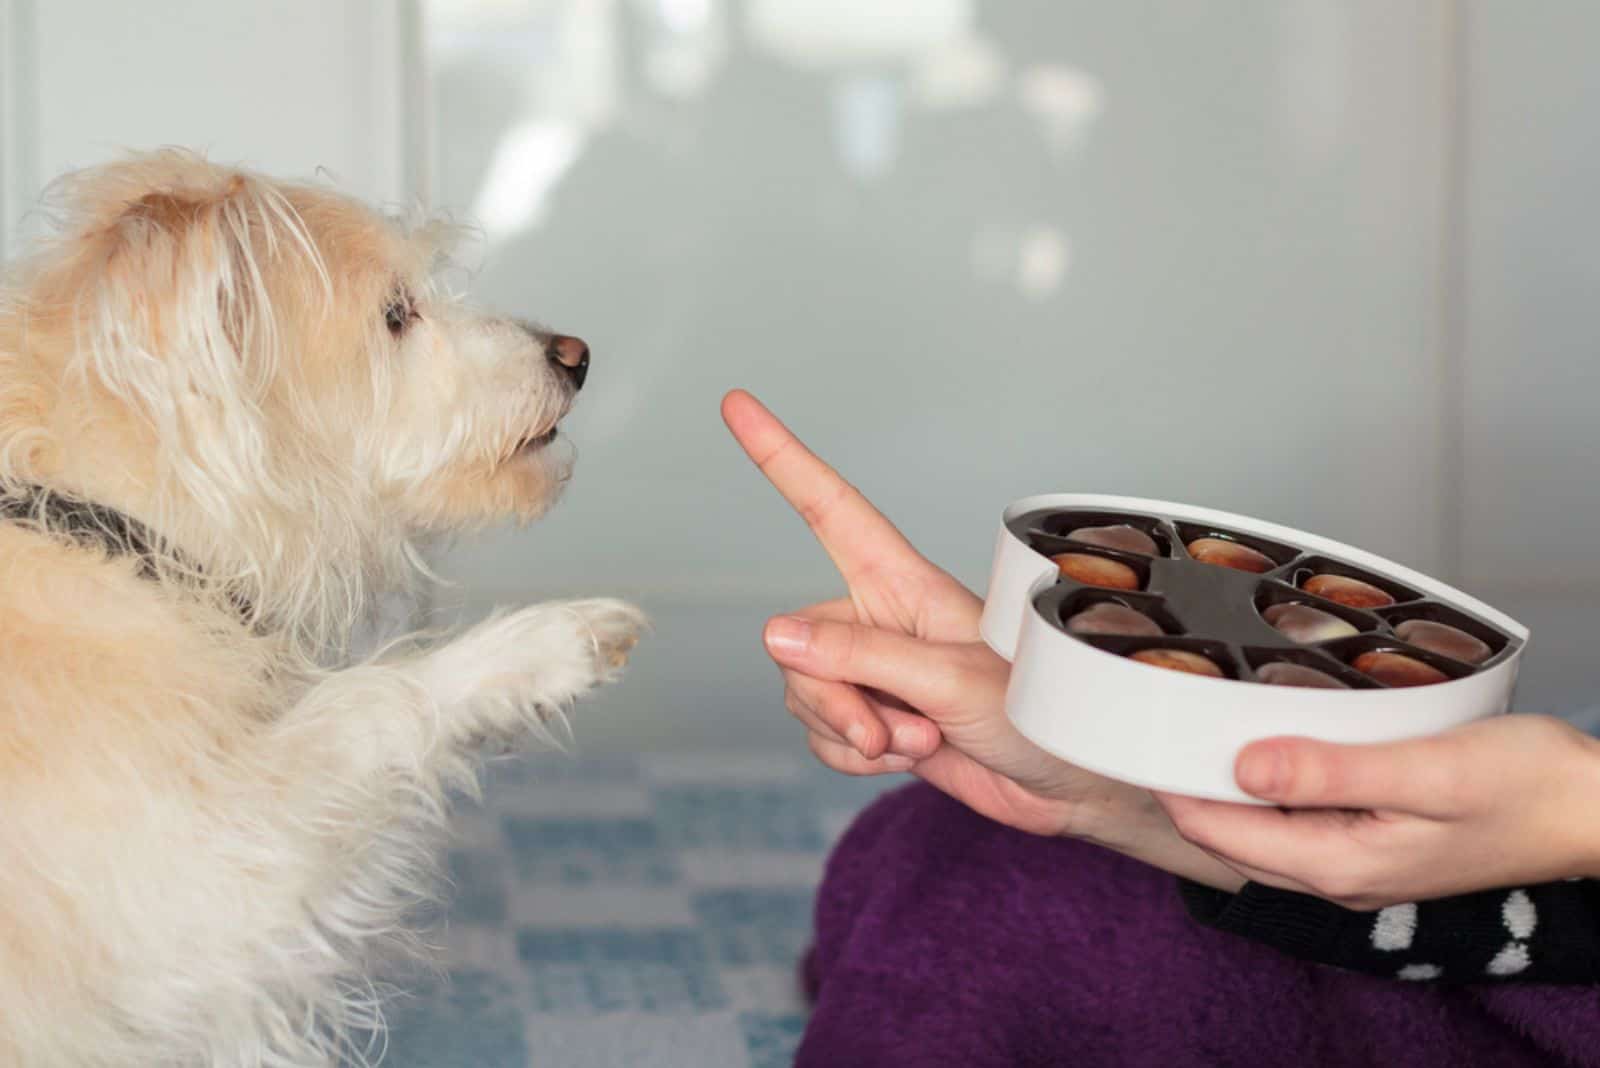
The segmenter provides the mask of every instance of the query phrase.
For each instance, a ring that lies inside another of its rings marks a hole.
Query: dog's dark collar
[[[40,521],[51,532],[64,535],[81,544],[101,547],[110,555],[128,555],[137,558],[141,576],[152,579],[158,576],[157,564],[160,542],[151,530],[137,520],[113,508],[58,493],[37,485],[23,485],[0,495],[0,521]],[[240,619],[250,626],[260,626],[253,618],[251,602],[236,592],[229,592],[229,599]],[[203,574],[199,566],[183,559],[181,555],[169,550],[168,555],[176,558],[184,570],[196,576]]]
[[[141,574],[154,579],[156,572],[157,540],[149,529],[128,515],[106,506],[59,494],[39,486],[25,485],[0,498],[0,521],[40,520],[45,528],[53,532],[66,535],[76,542],[100,546],[112,555],[132,555],[139,560]]]

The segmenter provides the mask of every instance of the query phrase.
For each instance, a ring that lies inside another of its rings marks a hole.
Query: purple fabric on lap
[[[1091,845],[1029,836],[994,824],[923,784],[916,784],[887,795],[861,815],[834,850],[817,900],[817,940],[804,976],[816,1005],[796,1062],[798,1066],[1121,1066],[1170,1065],[1449,1066],[1600,1065],[1600,992],[1588,987],[1438,987],[1372,978],[1297,961],[1263,946],[1197,925],[1187,915],[1172,877]]]

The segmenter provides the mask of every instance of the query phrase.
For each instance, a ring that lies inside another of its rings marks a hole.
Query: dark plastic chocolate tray
[[[1394,651],[1435,667],[1452,680],[1489,670],[1516,654],[1520,640],[1460,606],[1428,596],[1380,572],[1327,555],[1242,532],[1153,513],[1075,509],[1048,509],[1024,513],[1008,525],[1019,538],[1045,557],[1071,552],[1103,557],[1131,566],[1142,580],[1139,592],[1086,585],[1064,575],[1034,599],[1042,617],[1076,640],[1121,656],[1148,648],[1184,649],[1206,655],[1230,678],[1255,683],[1257,667],[1273,661],[1300,664],[1320,670],[1356,689],[1391,688],[1350,666],[1349,661],[1368,651]],[[1491,648],[1491,656],[1474,666],[1401,641],[1392,628],[1402,621],[1419,618],[1449,624],[1478,638]],[[1282,602],[1304,603],[1350,622],[1360,633],[1311,644],[1298,644],[1263,619],[1261,609]],[[1091,605],[1109,600],[1149,615],[1167,633],[1161,636],[1080,635],[1066,630],[1066,620]],[[1345,575],[1374,585],[1394,596],[1396,604],[1370,609],[1352,608],[1297,588],[1308,576],[1319,573]],[[1184,545],[1204,536],[1232,541],[1266,554],[1277,566],[1260,574],[1198,561],[1189,555]],[[1086,526],[1129,524],[1149,534],[1159,547],[1154,557],[1073,540],[1065,532]]]

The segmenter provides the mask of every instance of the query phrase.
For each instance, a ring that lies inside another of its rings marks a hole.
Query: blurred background
[[[440,556],[452,585],[419,611],[453,619],[550,595],[616,593],[641,600],[659,625],[624,684],[580,712],[577,739],[591,753],[803,752],[757,638],[765,616],[836,594],[828,561],[724,434],[716,404],[728,387],[751,387],[882,507],[926,553],[981,591],[1001,507],[1022,494],[1071,490],[1153,495],[1251,513],[1346,540],[1453,581],[1533,627],[1519,705],[1593,724],[1600,715],[1600,661],[1588,647],[1600,601],[1600,489],[1596,483],[1600,265],[1600,69],[1591,60],[1600,9],[1578,0],[1515,5],[1482,0],[1265,0],[1228,4],[1027,0],[288,0],[269,5],[190,0],[0,0],[0,240],[14,253],[36,225],[26,214],[44,181],[125,147],[180,143],[289,176],[324,172],[353,193],[394,207],[417,200],[479,227],[460,257],[478,299],[589,339],[597,362],[569,429],[580,448],[578,475],[561,507],[533,530],[500,532]]]

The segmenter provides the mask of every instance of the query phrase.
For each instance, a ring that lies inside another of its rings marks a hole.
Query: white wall
[[[181,0],[126,4],[107,0],[0,0],[0,234],[11,254],[38,225],[26,215],[44,183],[67,170],[102,160],[125,149],[177,144],[205,150],[219,160],[242,162],[286,175],[308,176],[323,167],[351,191],[374,200],[401,201],[418,194],[422,146],[415,108],[422,94],[416,78],[414,5],[386,0],[276,0],[269,4]]]
[[[1600,615],[1600,419],[1600,317],[1594,296],[1600,292],[1600,145],[1593,118],[1600,113],[1600,75],[1588,46],[1600,36],[1600,7],[1578,0],[1555,0],[1522,6],[1476,0],[1465,7],[1461,172],[1459,329],[1461,345],[1459,397],[1462,434],[1460,552],[1464,582],[1521,615],[1535,630],[1519,690],[1524,707],[1563,712],[1600,727],[1600,661],[1594,654],[1595,619]]]
[[[1600,8],[1580,0],[1560,0],[1529,5],[1477,2],[1471,7],[1465,199],[1465,374],[1463,395],[1467,446],[1463,551],[1469,581],[1538,589],[1600,591],[1600,432],[1600,189],[1600,72],[1591,47],[1600,31]]]
[[[431,4],[443,203],[463,213],[491,203],[526,124],[542,120],[581,145],[538,218],[493,242],[477,288],[495,300],[588,337],[597,352],[591,389],[573,423],[583,462],[565,507],[532,536],[513,535],[449,560],[468,588],[507,594],[569,586],[598,574],[663,600],[761,596],[776,603],[826,589],[832,573],[772,495],[756,483],[715,419],[717,397],[731,385],[753,386],[841,465],[935,557],[980,583],[999,507],[1014,496],[1051,489],[1104,489],[1205,501],[1328,531],[1430,568],[1439,564],[1437,333],[1445,42],[1439,5],[1324,2],[1233,4],[1227,18],[1199,5],[989,4],[898,5],[903,42],[867,4],[699,4],[707,30],[666,27],[642,4]],[[659,50],[707,35],[704,82],[686,90],[652,73]],[[576,117],[573,83],[588,87],[593,115]],[[807,47],[774,48],[780,29]],[[545,63],[570,71],[552,88]]]

